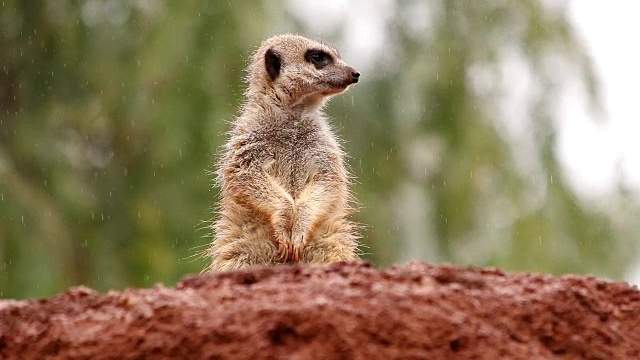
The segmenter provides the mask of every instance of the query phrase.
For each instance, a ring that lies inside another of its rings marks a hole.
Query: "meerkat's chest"
[[[289,129],[283,129],[276,138],[269,139],[266,146],[268,147],[269,159],[274,165],[278,167],[278,173],[282,176],[293,178],[301,177],[310,170],[322,165],[323,158],[319,155],[327,150],[327,145],[324,140],[316,134],[309,132],[302,132]]]
[[[293,194],[300,189],[319,172],[331,171],[336,165],[332,163],[335,156],[330,155],[339,153],[337,146],[330,136],[322,133],[319,129],[290,126],[268,132],[269,136],[262,138],[264,155],[263,170],[280,180],[281,184]]]
[[[331,147],[331,134],[327,134],[325,130],[318,126],[308,121],[297,119],[289,119],[286,123],[281,124],[274,123],[264,128],[260,135],[262,142],[269,153],[283,161],[313,161],[317,153],[325,151]]]

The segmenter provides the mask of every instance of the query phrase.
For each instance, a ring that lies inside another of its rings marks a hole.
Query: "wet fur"
[[[218,219],[213,223],[214,239],[208,252],[212,261],[209,269],[216,271],[233,270],[251,266],[301,262],[308,263],[325,263],[358,259],[356,226],[346,218],[353,212],[349,187],[349,175],[345,167],[343,152],[322,111],[327,98],[343,91],[358,80],[354,75],[357,71],[341,60],[336,50],[324,44],[296,35],[279,35],[264,41],[253,56],[248,69],[246,100],[240,115],[235,120],[217,167],[217,182],[221,189]],[[331,62],[313,63],[309,61],[309,50],[317,51],[329,55]]]

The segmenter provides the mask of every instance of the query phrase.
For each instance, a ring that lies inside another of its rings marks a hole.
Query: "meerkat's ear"
[[[280,72],[281,66],[281,60],[280,56],[277,52],[272,49],[268,49],[265,54],[265,66],[268,74],[269,74],[271,81],[275,80],[278,76]]]

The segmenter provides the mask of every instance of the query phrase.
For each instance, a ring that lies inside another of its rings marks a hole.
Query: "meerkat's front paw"
[[[278,252],[280,260],[284,262],[288,260],[292,251],[291,237],[290,232],[288,232],[284,226],[274,226],[273,230],[273,234],[276,244],[278,248]]]
[[[282,262],[285,262],[289,260],[293,251],[292,243],[290,241],[286,241],[282,239],[278,239],[278,247],[279,257]]]
[[[293,261],[297,262],[301,259],[305,246],[306,248],[306,243],[304,233],[299,232],[293,234],[292,239],[291,246],[292,244],[291,253],[291,257]]]
[[[273,213],[271,219],[271,227],[274,239],[278,249],[279,258],[281,262],[286,262],[290,261],[291,255],[293,249],[292,244],[292,230],[293,226],[292,221],[293,217],[292,200],[287,201],[283,200],[279,205],[279,210]]]

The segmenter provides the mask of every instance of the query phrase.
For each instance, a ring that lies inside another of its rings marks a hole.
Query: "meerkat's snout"
[[[360,75],[360,73],[354,69],[353,69],[352,73],[351,71],[352,83],[358,83]]]
[[[334,93],[339,93],[345,90],[352,85],[359,82],[360,74],[355,68],[346,64],[341,60],[338,61],[335,67],[336,69],[335,77],[327,76],[327,82],[330,83],[333,88]]]

